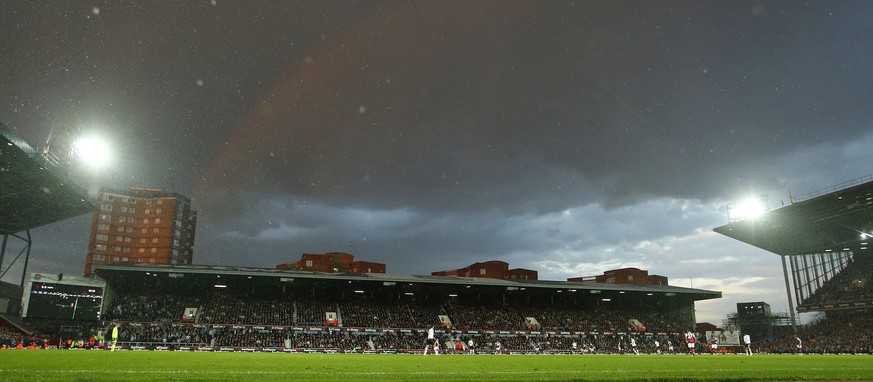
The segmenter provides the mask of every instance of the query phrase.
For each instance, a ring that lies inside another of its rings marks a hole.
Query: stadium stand
[[[801,305],[814,306],[820,306],[828,304],[838,304],[842,302],[851,302],[873,300],[873,291],[868,282],[873,274],[873,258],[867,252],[850,258],[847,267],[828,280],[808,298],[801,302]]]

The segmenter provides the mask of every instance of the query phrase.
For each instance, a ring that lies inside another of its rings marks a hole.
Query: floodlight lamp
[[[73,143],[73,153],[85,164],[94,167],[99,167],[105,164],[109,161],[109,148],[104,140],[92,137],[82,137]]]
[[[735,219],[742,219],[753,218],[758,216],[764,213],[767,210],[761,200],[752,198],[740,203],[733,209],[732,214]]]

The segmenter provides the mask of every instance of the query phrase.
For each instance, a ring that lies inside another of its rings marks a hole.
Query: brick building
[[[197,214],[191,207],[190,199],[177,193],[166,192],[162,189],[140,188],[132,188],[128,190],[114,190],[103,188],[97,196],[98,210],[94,213],[87,251],[84,276],[90,277],[93,264],[141,263],[190,265],[193,257],[193,246],[196,228]]]
[[[668,277],[657,275],[649,275],[648,271],[630,267],[605,271],[602,275],[568,278],[567,281],[572,282],[589,282],[608,283],[625,284],[648,285],[668,285]]]
[[[354,261],[354,256],[350,254],[341,252],[331,252],[323,254],[303,254],[300,260],[292,262],[279,264],[275,267],[278,269],[300,270],[322,272],[342,272],[365,273],[385,273],[386,264],[366,261]]]
[[[490,261],[475,263],[463,268],[458,269],[432,272],[431,276],[447,276],[470,277],[476,277],[500,279],[537,280],[538,276],[537,271],[519,268],[509,269],[508,263],[502,261],[492,260]]]

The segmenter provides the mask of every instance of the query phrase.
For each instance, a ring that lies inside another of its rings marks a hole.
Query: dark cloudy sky
[[[789,187],[796,196],[873,173],[873,2],[865,1],[298,1],[6,1],[0,9],[0,120],[34,146],[42,146],[52,127],[70,126],[102,136],[115,145],[112,165],[95,173],[79,167],[74,176],[86,188],[143,186],[167,188],[189,196],[199,213],[195,263],[269,267],[312,253],[346,251],[361,259],[387,263],[389,273],[423,274],[492,259],[539,271],[541,279],[560,280],[633,265],[670,278],[671,284],[724,291],[724,299],[697,304],[698,320],[718,323],[742,301],[768,301],[775,311],[788,311],[779,257],[711,232],[727,222],[725,204],[767,193],[771,209],[787,201]],[[84,216],[35,230],[30,272],[83,272],[90,216]]]

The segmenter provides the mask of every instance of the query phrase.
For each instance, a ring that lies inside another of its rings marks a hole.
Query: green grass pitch
[[[682,381],[701,380],[716,381],[873,380],[873,356],[861,355],[699,355],[695,357],[683,355],[441,355],[297,354],[127,351],[0,350],[0,380],[7,381],[292,381],[432,381]]]

